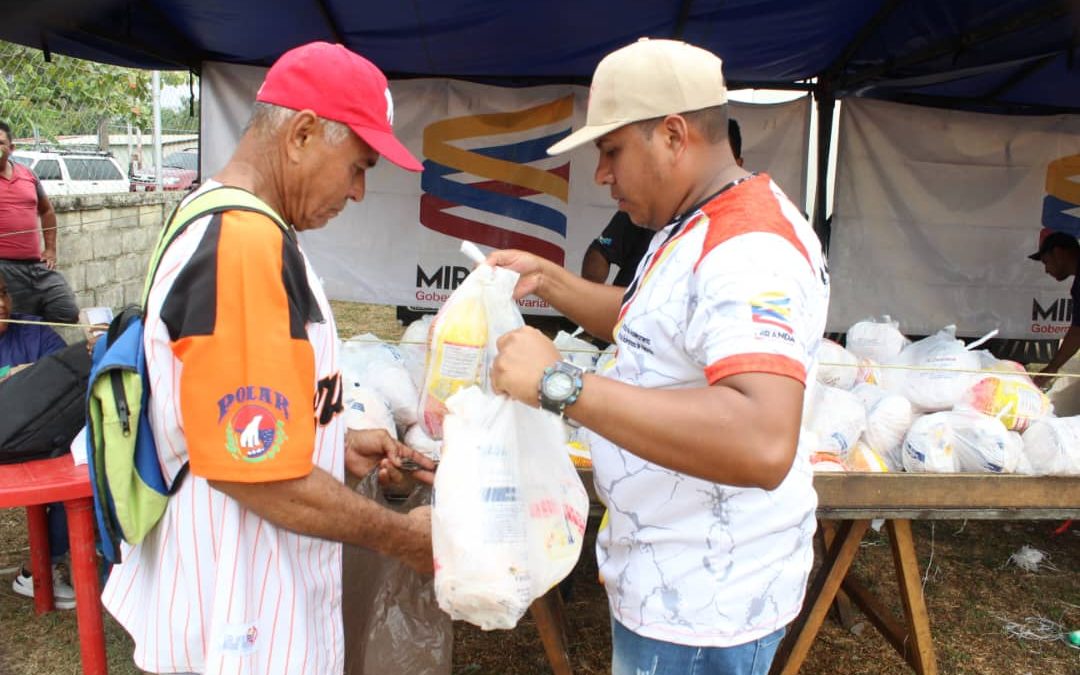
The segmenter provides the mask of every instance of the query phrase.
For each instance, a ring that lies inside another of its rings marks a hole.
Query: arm
[[[515,300],[533,293],[550,304],[556,309],[591,334],[610,341],[617,319],[625,289],[591,282],[575,275],[557,264],[529,253],[513,250],[493,252],[486,261],[488,265],[508,267],[519,273],[521,277],[515,290]]]
[[[403,515],[384,508],[351,490],[322,469],[316,468],[309,474],[300,478],[262,483],[245,483],[211,480],[211,485],[275,525],[306,535],[361,546],[398,559],[420,572],[430,574],[432,570],[432,557],[429,507],[421,507]]]
[[[746,373],[729,376],[708,387],[685,389],[645,389],[586,373],[580,398],[566,410],[567,416],[644,459],[673,470],[710,481],[738,486],[774,489],[786,478],[795,456],[799,433],[804,387],[797,379],[766,373]],[[560,358],[558,352],[543,335],[531,328],[522,328],[501,338],[493,378],[497,389],[526,404],[537,406],[538,385],[543,369]]]
[[[592,282],[601,284],[606,283],[610,270],[610,264],[601,252],[591,246],[587,250],[582,261],[581,276],[585,279]]]
[[[55,269],[56,265],[57,237],[57,221],[54,209],[39,182],[37,182],[38,204],[38,212],[40,219],[44,242],[44,248],[42,254],[42,258],[48,269]]]
[[[1056,354],[1047,366],[1040,372],[1046,375],[1033,377],[1036,386],[1044,387],[1052,383],[1056,379],[1047,376],[1058,372],[1077,352],[1080,348],[1080,326],[1072,325],[1069,329],[1062,341]]]

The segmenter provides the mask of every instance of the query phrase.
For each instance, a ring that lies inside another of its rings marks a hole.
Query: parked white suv
[[[40,181],[47,195],[52,196],[94,194],[128,192],[131,183],[115,158],[105,153],[30,151],[17,150],[10,155],[12,160],[32,169]]]

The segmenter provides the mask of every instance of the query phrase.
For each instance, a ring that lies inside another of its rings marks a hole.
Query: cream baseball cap
[[[570,150],[630,123],[721,105],[727,103],[727,92],[723,76],[721,59],[707,50],[676,40],[640,38],[637,42],[610,53],[599,63],[594,73],[589,96],[585,126],[547,149],[549,156]]]

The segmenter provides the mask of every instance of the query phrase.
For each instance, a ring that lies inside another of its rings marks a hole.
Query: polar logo
[[[384,92],[386,100],[387,108],[386,116],[388,124],[393,125],[394,117],[394,105],[391,93],[388,87]]]

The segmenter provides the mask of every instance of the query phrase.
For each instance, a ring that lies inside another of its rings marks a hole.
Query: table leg
[[[835,618],[845,629],[850,631],[857,623],[857,619],[851,600],[842,587],[837,593],[833,607],[835,611]],[[821,536],[823,554],[832,547],[836,536],[836,527],[834,521],[819,521],[819,532]]]
[[[76,596],[76,605],[83,674],[88,675],[107,675],[107,666],[102,611],[95,545],[92,501],[88,498],[65,501],[69,527],[72,579]]]
[[[562,601],[557,585],[532,603],[529,610],[537,627],[548,661],[555,675],[571,675],[572,671],[567,650],[567,642],[564,630],[565,625],[562,613]]]
[[[920,675],[937,675],[937,664],[930,629],[929,618],[925,603],[911,529],[910,519],[887,520],[887,523],[904,613],[908,625],[909,653],[904,655]]]
[[[48,538],[48,529],[45,505],[35,505],[26,507],[31,561],[31,572],[33,577],[34,599],[34,609],[37,614],[43,614],[55,610],[51,556]]]
[[[835,543],[826,553],[822,565],[807,594],[802,611],[793,623],[775,658],[770,672],[774,675],[795,675],[804,661],[858,550],[858,546],[870,524],[869,520],[843,521],[839,528]]]

